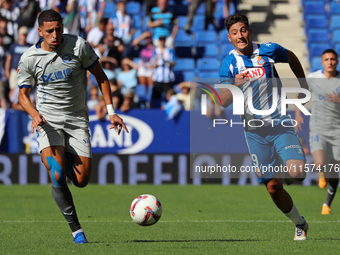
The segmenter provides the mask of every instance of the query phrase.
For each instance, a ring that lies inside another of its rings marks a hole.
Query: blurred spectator
[[[24,111],[24,110],[19,103],[18,99],[19,93],[19,88],[18,86],[12,90],[12,93],[11,93],[9,98],[11,107],[12,109]]]
[[[117,37],[122,39],[126,48],[130,46],[132,39],[132,37],[136,30],[133,26],[133,20],[126,12],[126,4],[125,0],[119,0],[116,7],[117,10],[114,16],[108,20],[114,25],[114,35]],[[125,56],[127,55],[126,53]]]
[[[103,96],[99,96],[98,99],[98,103],[95,109],[96,114],[99,120],[105,120],[106,114],[107,114],[107,110],[105,102]]]
[[[99,44],[101,39],[104,37],[105,33],[105,27],[108,21],[107,19],[101,19],[98,26],[92,27],[87,36],[87,40],[93,48],[99,47],[98,46]]]
[[[39,4],[39,2],[35,0],[24,0],[19,3],[19,6],[21,10],[20,19],[19,17],[19,22],[18,26],[20,27],[25,26],[27,27],[29,31],[34,27],[37,17],[41,10]]]
[[[64,20],[65,27],[67,28],[71,34],[77,34],[85,39],[90,29],[98,25],[98,24],[103,17],[103,15],[105,8],[105,0],[68,0],[66,8],[68,15]]]
[[[14,41],[14,37],[9,34],[8,34],[7,30],[7,26],[8,22],[7,18],[0,16],[0,35],[2,38],[2,45],[4,48],[5,52],[8,52],[10,46]]]
[[[110,82],[110,86],[112,99],[112,103],[115,109],[116,109],[120,108],[124,100],[124,96],[121,93],[121,91],[117,83],[116,79],[110,79],[109,82]]]
[[[90,89],[90,97],[88,101],[87,102],[87,106],[89,110],[95,110],[96,106],[97,106],[99,101],[98,100],[99,94],[98,96],[98,91],[99,91],[97,86],[93,85],[92,85]]]
[[[124,96],[128,93],[133,93],[135,94],[136,87],[138,84],[137,77],[137,73],[138,65],[131,60],[127,58],[124,58],[121,63],[122,69],[122,71],[117,74],[117,76],[118,86],[121,87],[121,92]]]
[[[18,42],[11,45],[8,53],[5,66],[6,78],[8,79],[9,83],[10,90],[9,97],[11,98],[12,94],[17,87],[18,87],[17,80],[17,71],[18,65],[20,58],[24,52],[26,52],[31,45],[31,44],[26,43],[26,39],[28,31],[27,27],[24,26],[19,28],[18,35]]]
[[[204,1],[206,2],[205,19],[205,25],[204,27],[206,31],[209,23],[212,23],[216,29],[217,30],[219,26],[213,15],[215,10],[216,0],[188,0],[188,2],[192,2],[192,3],[189,9],[188,15],[188,19],[187,23],[184,28],[185,32],[189,32],[192,25],[195,14],[198,8]],[[224,0],[227,1],[229,0]]]
[[[120,109],[122,112],[126,112],[130,110],[131,109],[136,109],[140,108],[140,104],[138,102],[134,102],[134,100],[135,94],[130,92],[126,94],[125,94],[123,103],[122,104],[120,108]]]
[[[105,30],[105,34],[103,38],[101,39],[99,44],[95,51],[98,55],[100,57],[104,56],[105,57],[111,57],[117,60],[118,65],[120,65],[122,57],[122,55],[124,51],[124,45],[122,40],[121,39],[114,36],[114,27],[112,23],[107,23]]]
[[[6,84],[5,67],[4,69],[5,64],[6,54],[3,46],[2,45],[2,37],[0,34],[0,108],[7,108],[6,91]]]
[[[165,37],[161,36],[159,39],[159,47],[156,48],[153,55],[152,60],[154,63],[153,79],[154,85],[152,95],[152,99],[162,99],[162,93],[166,93],[168,89],[173,89],[175,78],[172,68],[175,64],[175,59],[173,50],[169,48],[165,47]],[[154,107],[159,107],[160,106],[154,105]]]
[[[92,27],[97,26],[99,22],[103,17],[104,11],[105,11],[105,7],[106,5],[105,0],[86,0],[89,2],[87,2],[89,6],[89,19],[91,26]]]
[[[169,119],[172,119],[178,116],[181,111],[182,111],[183,107],[177,98],[176,93],[173,89],[169,89],[166,93],[166,97],[167,103],[162,107],[166,112],[167,115]]]
[[[181,93],[178,93],[177,95],[177,99],[182,103],[185,110],[189,111],[191,109],[190,98],[190,82],[182,82],[178,84],[178,88],[181,89]]]
[[[176,36],[178,30],[178,26],[177,21],[175,14],[168,9],[168,4],[167,0],[157,0],[157,7],[151,8],[150,20],[148,24],[149,28],[154,28],[154,33],[153,42],[156,47],[159,46],[159,38],[164,35],[166,39],[166,47],[173,48],[174,46],[174,40]]]
[[[152,34],[147,31],[143,33],[132,42],[133,47],[134,46],[138,46],[143,49],[141,50],[139,55],[138,70],[137,77],[138,75],[139,84],[145,86],[146,86],[146,90],[147,92],[149,87],[153,86],[153,82],[152,78],[153,72],[154,67],[153,66],[152,58],[155,48],[152,43]],[[145,45],[141,45],[141,41],[145,40]]]
[[[19,23],[17,23],[21,13],[20,14],[20,9],[18,5],[15,2],[15,0],[4,0],[1,5],[0,12],[0,14],[1,16],[6,18],[8,22],[7,25],[7,31],[9,35],[13,36],[15,40],[17,40],[18,24]]]
[[[152,8],[157,6],[157,0],[144,0],[145,8],[145,13],[146,11],[145,15],[148,16],[151,14],[151,10]]]

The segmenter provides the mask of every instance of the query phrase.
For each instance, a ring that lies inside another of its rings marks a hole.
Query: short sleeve
[[[261,48],[260,55],[264,55],[269,57],[274,60],[275,63],[287,63],[288,61],[288,50],[280,45],[275,43],[269,42],[271,43],[263,44],[262,43]]]
[[[33,76],[25,63],[27,63],[27,61],[23,61],[23,57],[26,55],[23,55],[19,62],[17,72],[17,83],[20,89],[21,88],[31,88],[33,84]]]
[[[90,44],[86,41],[82,39],[81,39],[82,41],[80,43],[80,54],[81,54],[80,58],[82,62],[82,66],[83,68],[88,70],[90,69],[98,62],[99,58],[95,52]]]

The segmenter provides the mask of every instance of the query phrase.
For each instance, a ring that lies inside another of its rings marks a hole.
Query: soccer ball
[[[130,211],[130,215],[134,222],[142,226],[147,226],[155,224],[160,218],[162,214],[162,206],[158,199],[154,196],[149,194],[143,194],[134,199],[132,203],[131,204]]]

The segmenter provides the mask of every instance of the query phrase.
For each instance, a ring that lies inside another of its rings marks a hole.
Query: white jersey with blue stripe
[[[220,78],[220,83],[230,83],[230,79],[233,79],[238,74],[249,70],[250,81],[242,85],[242,91],[244,95],[244,105],[245,113],[241,118],[247,122],[250,120],[258,119],[263,121],[265,126],[278,124],[274,121],[274,119],[278,120],[283,118],[281,114],[281,89],[282,85],[276,70],[274,64],[279,62],[288,63],[288,51],[280,45],[271,42],[264,44],[259,44],[253,43],[253,50],[252,54],[247,56],[238,54],[236,50],[230,51],[229,55],[225,57],[221,65],[219,74]],[[278,94],[277,106],[274,112],[269,115],[256,115],[251,112],[248,106],[248,95],[247,90],[251,87],[252,89],[252,100],[254,108],[258,110],[266,110],[271,109],[272,104],[273,88],[276,87]]]
[[[35,45],[29,48],[22,56],[18,64],[17,79],[19,88],[23,87],[28,88],[32,87],[34,79],[37,89],[37,110],[48,114],[67,113],[78,111],[86,107],[87,76],[87,70],[93,67],[98,61],[98,57],[90,45],[82,38],[76,35],[63,34],[63,41],[59,48],[55,51],[50,52],[41,49],[40,44],[42,39]]]

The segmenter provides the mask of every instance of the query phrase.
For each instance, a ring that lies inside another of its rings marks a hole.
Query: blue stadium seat
[[[187,46],[185,47],[193,46],[194,43],[193,40],[190,35],[183,30],[178,30],[177,34],[174,41],[175,47],[182,46]]]
[[[175,71],[193,71],[195,68],[195,60],[191,58],[179,58],[177,59],[176,60],[176,64],[173,69]]]
[[[313,57],[311,61],[311,70],[309,71],[313,72],[319,70],[323,68],[321,62],[321,57]]]
[[[208,44],[216,43],[217,41],[217,33],[214,31],[200,31],[196,32],[194,36],[195,36],[195,45],[198,46],[202,46]]]
[[[205,16],[203,15],[195,15],[193,20],[193,24],[191,28],[191,30],[195,32],[198,31],[204,31],[205,25]],[[212,23],[209,23],[208,26],[208,30],[213,30],[215,29]]]
[[[228,30],[224,29],[226,30],[221,31],[219,34],[219,44],[221,45],[226,43],[230,43],[228,37]]]
[[[304,19],[307,15],[312,14],[326,14],[325,7],[325,3],[322,1],[307,1],[304,6],[303,11]]]
[[[110,18],[116,11],[116,6],[114,2],[106,2],[105,9],[103,14],[103,18]]]
[[[142,31],[139,29],[137,29],[134,34],[133,37],[133,41],[135,39],[142,34]]]
[[[330,28],[329,26],[330,30],[334,31],[332,30],[339,29],[340,27],[340,14],[336,15],[331,15],[330,20]]]
[[[202,2],[196,11],[196,15],[205,15],[206,9],[205,1],[203,2]]]
[[[196,51],[195,58],[212,57],[217,58],[219,54],[217,45],[215,44],[205,44],[207,45],[196,47],[195,46]]]
[[[230,51],[235,49],[232,43],[224,43],[226,44],[222,44],[221,48],[220,59],[223,60],[228,54],[229,56],[229,53]]]
[[[340,14],[340,3],[336,2],[337,1],[332,1],[331,3],[330,1],[329,12],[330,15],[335,14]]]
[[[340,43],[338,43],[334,45],[334,49],[338,54],[340,57]],[[340,66],[339,64],[338,67]]]
[[[180,58],[192,58],[193,56],[192,51],[192,47],[178,46],[180,47],[175,47],[175,55]]]
[[[138,2],[130,2],[130,1],[126,3],[126,12],[131,15],[140,15],[141,13],[141,4]]]
[[[148,23],[150,19],[149,15],[148,17],[147,15],[145,18],[144,16],[143,23],[143,29],[144,31],[149,30],[150,32],[150,28],[148,27]]]
[[[132,17],[134,21],[134,28],[138,29],[142,29],[143,25],[142,19],[141,16],[137,15],[133,15]]]
[[[198,78],[219,78],[219,72],[215,71],[211,72],[199,72],[198,74]]]
[[[194,71],[184,71],[183,74],[183,80],[186,81],[190,81],[192,79],[196,78],[195,73]]]
[[[312,28],[318,28],[327,29],[328,27],[328,20],[326,15],[320,14],[309,14],[311,15],[307,15],[305,19],[305,28],[306,34],[308,30]]]
[[[333,44],[340,43],[340,29],[337,29],[333,31],[332,40]]]
[[[328,42],[324,43],[311,43],[309,47],[309,60],[310,60],[314,57],[321,56],[324,50],[332,48],[331,44]]]
[[[180,29],[184,29],[184,27],[187,23],[188,18],[186,17],[188,16],[178,16],[177,18],[178,24],[178,28]]]
[[[224,5],[226,4],[219,2],[221,3],[216,3],[216,8],[215,8],[216,10],[214,14],[214,17],[218,19],[223,18],[223,13]]]
[[[220,64],[218,59],[216,58],[202,58],[197,60],[197,69],[199,72],[210,71],[219,71],[219,66]]]
[[[308,47],[312,42],[329,42],[329,37],[328,30],[324,29],[309,29],[307,32],[307,43]]]

